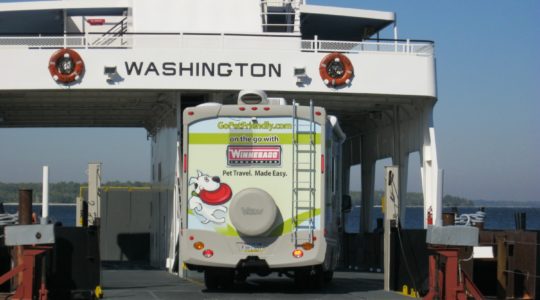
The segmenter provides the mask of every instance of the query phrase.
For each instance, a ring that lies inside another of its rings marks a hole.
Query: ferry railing
[[[43,49],[67,48],[84,49],[98,49],[105,48],[120,49],[155,48],[233,50],[260,50],[318,52],[338,52],[349,53],[372,52],[387,52],[406,53],[424,55],[434,55],[434,45],[432,41],[418,40],[382,40],[344,41],[320,40],[316,37],[312,39],[301,39],[295,34],[245,34],[223,33],[124,33],[107,37],[107,43],[100,42],[103,38],[103,33],[87,33],[85,34],[69,34],[58,36],[45,35],[25,36],[10,36],[6,35],[0,36],[0,50],[10,48]]]
[[[83,45],[85,40],[84,36],[79,35],[75,36],[70,35],[54,36],[39,35],[37,36],[0,36],[0,49],[4,48],[27,48],[31,49],[40,48],[79,48]]]
[[[316,36],[313,40],[302,40],[302,51],[321,52],[341,52],[348,53],[371,52],[395,52],[420,54],[433,55],[434,51],[434,45],[432,41],[418,40],[366,40],[358,42],[348,41],[318,40]]]
[[[92,42],[92,45],[105,45],[118,43],[119,41],[120,45],[125,45],[124,41],[121,37],[127,32],[127,16],[118,22],[106,32],[101,34],[99,38]],[[85,32],[85,37],[88,42],[88,36]]]

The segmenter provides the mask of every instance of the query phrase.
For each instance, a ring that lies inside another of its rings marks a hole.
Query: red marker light
[[[264,107],[264,108],[265,111],[269,111],[270,109],[270,107]]]
[[[324,154],[322,154],[321,157],[321,173],[324,174],[325,168],[325,161]]]
[[[320,111],[315,112],[316,115],[319,116],[322,114]]]
[[[192,111],[188,111],[188,115],[190,116],[194,115],[194,112]]]
[[[240,112],[241,111],[245,111],[245,107],[239,107]]]
[[[202,252],[202,253],[204,257],[209,258],[213,256],[214,252],[210,249],[207,249]]]
[[[187,154],[184,154],[183,159],[183,172],[186,173],[188,168],[188,158]]]
[[[192,235],[190,236],[189,237],[190,242],[191,241],[194,240],[194,236]]]
[[[255,111],[259,108],[255,106],[254,106],[250,108],[254,111]]]

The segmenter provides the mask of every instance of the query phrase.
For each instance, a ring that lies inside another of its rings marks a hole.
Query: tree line
[[[471,207],[475,206],[474,201],[465,198],[449,195],[445,195],[442,200],[444,207]],[[423,206],[423,193],[408,192],[405,201],[407,206]],[[374,205],[381,205],[381,200],[384,193],[383,191],[374,191]],[[352,201],[356,203],[360,203],[361,196],[361,192],[353,191],[351,194]]]
[[[59,182],[49,184],[49,198],[51,203],[75,203],[75,198],[79,195],[81,187],[86,187],[87,183],[69,182]],[[41,202],[42,183],[4,183],[0,182],[0,202],[18,202],[18,193],[19,189],[33,189],[33,202],[37,203]],[[448,207],[467,207],[474,206],[474,202],[468,199],[445,194],[443,198],[443,206]],[[139,187],[150,186],[151,183],[135,181],[136,182],[129,181],[125,182],[117,181],[112,181],[101,184],[104,186],[127,187]],[[411,192],[407,194],[406,200],[407,206],[423,206],[423,194]],[[361,192],[355,191],[351,191],[351,197],[354,203],[360,203],[361,196]],[[374,196],[374,205],[380,205],[383,191],[375,191]]]

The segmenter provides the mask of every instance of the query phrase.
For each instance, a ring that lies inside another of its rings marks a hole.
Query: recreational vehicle
[[[341,183],[341,145],[345,138],[335,117],[327,115],[324,108],[311,105],[286,104],[283,98],[268,98],[262,91],[240,92],[237,105],[205,104],[188,108],[183,112],[183,194],[181,206],[181,259],[190,270],[204,271],[205,286],[210,289],[232,285],[234,278],[245,279],[251,272],[264,276],[276,271],[293,277],[298,285],[304,285],[308,282],[322,283],[331,280],[339,255],[342,206]]]

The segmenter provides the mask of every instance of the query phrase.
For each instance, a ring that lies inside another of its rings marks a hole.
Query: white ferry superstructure
[[[343,191],[349,192],[349,166],[361,164],[362,206],[371,207],[373,203],[376,160],[392,158],[393,164],[399,166],[400,194],[406,194],[408,167],[420,168],[424,198],[424,223],[440,224],[441,220],[441,179],[439,173],[432,112],[437,99],[434,47],[433,42],[398,39],[395,13],[388,12],[311,5],[302,0],[153,0],[61,0],[55,1],[0,2],[0,68],[3,73],[0,88],[0,127],[144,127],[151,139],[151,176],[154,187],[160,190],[158,216],[151,238],[151,261],[155,265],[172,269],[180,230],[179,209],[183,162],[181,154],[182,111],[187,107],[207,102],[233,104],[240,90],[263,90],[271,97],[280,97],[306,105],[310,100],[338,118],[347,137],[343,149]],[[361,230],[370,231],[371,214],[368,208],[361,212]],[[408,166],[409,153],[420,152],[420,166]],[[386,39],[379,38],[381,31],[388,28],[392,36]],[[335,62],[334,70],[326,68]],[[62,49],[74,51],[73,56]]]

